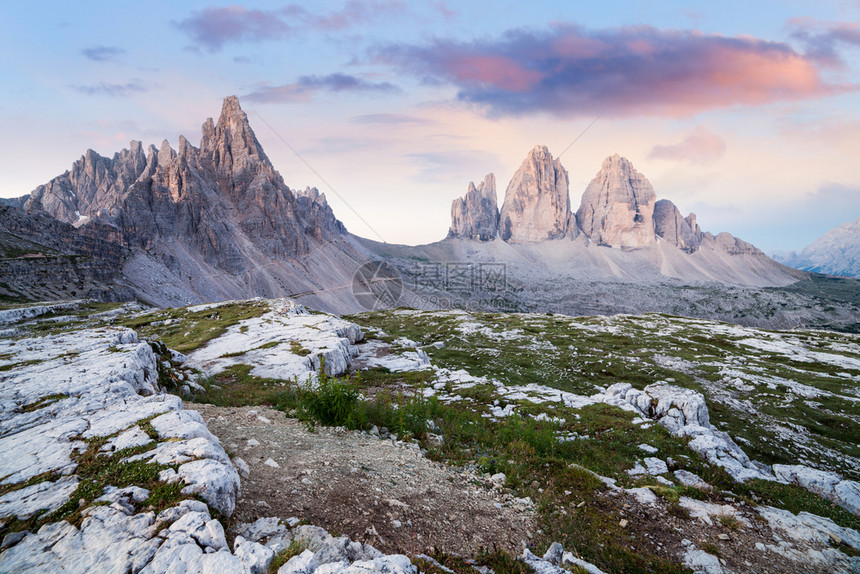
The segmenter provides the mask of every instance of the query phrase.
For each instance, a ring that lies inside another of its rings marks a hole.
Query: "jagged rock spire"
[[[221,112],[217,124],[210,117],[203,123],[200,150],[203,156],[211,156],[216,168],[235,172],[247,167],[256,160],[271,166],[270,162],[249,123],[247,115],[242,109],[236,96],[230,96],[224,99]]]
[[[505,241],[515,243],[543,241],[549,239],[557,239],[571,235],[576,235],[576,226],[571,215],[570,207],[568,174],[558,159],[554,160],[546,146],[538,145],[530,152],[509,183],[500,215],[500,237]]]
[[[488,241],[492,241],[498,235],[499,219],[499,211],[497,200],[494,174],[490,173],[484,179],[477,188],[474,183],[470,181],[466,196],[453,200],[451,211],[452,221],[448,236]]]

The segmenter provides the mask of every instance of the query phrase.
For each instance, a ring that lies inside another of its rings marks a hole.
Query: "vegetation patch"
[[[122,320],[119,324],[135,329],[142,335],[151,338],[157,338],[170,348],[183,353],[187,353],[201,347],[210,341],[222,335],[232,326],[242,321],[262,316],[269,311],[268,303],[261,301],[252,302],[236,302],[196,311],[190,311],[186,308],[161,310]]]
[[[64,393],[57,393],[55,394],[51,394],[40,398],[32,403],[25,405],[20,408],[21,412],[32,412],[46,407],[61,400],[69,397],[69,395]]]

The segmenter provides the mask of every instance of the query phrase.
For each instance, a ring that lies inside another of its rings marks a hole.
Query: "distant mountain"
[[[567,171],[545,146],[538,146],[531,150],[511,179],[500,212],[495,203],[495,177],[490,173],[478,189],[470,182],[467,194],[452,203],[452,222],[447,239],[477,240],[484,243],[498,239],[510,244],[531,244],[549,241],[606,248],[601,257],[619,259],[621,251],[654,250],[660,244],[668,244],[682,253],[669,255],[674,263],[666,266],[664,256],[654,256],[657,274],[689,281],[714,281],[727,284],[756,285],[783,285],[797,280],[796,274],[789,272],[752,245],[727,233],[715,235],[700,230],[693,212],[684,218],[671,200],[657,200],[655,191],[647,178],[636,170],[629,160],[616,154],[605,159],[601,168],[587,187],[576,212],[572,212]],[[619,275],[635,277],[636,272],[619,260]],[[721,263],[707,262],[706,252],[720,253]],[[647,280],[651,273],[640,271],[640,279]],[[589,265],[589,258],[585,257],[576,266]],[[477,233],[475,222],[485,222]],[[571,247],[567,250],[572,254],[579,248]]]
[[[693,213],[683,217],[673,203],[658,197],[648,179],[618,154],[606,159],[577,204],[571,201],[568,172],[544,145],[533,147],[509,182],[500,208],[493,173],[453,202],[447,239],[429,245],[407,246],[378,243],[349,234],[317,189],[290,190],[264,152],[236,98],[227,97],[217,120],[203,123],[199,148],[182,136],[175,151],[166,141],[158,148],[137,142],[108,158],[89,149],[70,169],[23,197],[4,201],[0,214],[0,299],[95,297],[101,299],[138,299],[161,307],[254,297],[294,297],[312,308],[339,313],[362,311],[366,306],[354,292],[357,277],[369,277],[382,290],[364,299],[427,309],[456,306],[494,310],[554,311],[571,314],[657,311],[771,326],[827,323],[833,315],[812,311],[805,295],[758,294],[758,289],[789,286],[810,275],[777,263],[755,247],[725,232],[715,235],[700,230]],[[856,324],[860,310],[845,307],[835,320],[840,324]],[[365,264],[376,261],[390,264],[387,270]]]
[[[844,223],[829,231],[798,253],[792,253],[784,257],[775,258],[785,264],[798,269],[826,274],[847,276],[860,278],[860,217],[852,222]]]

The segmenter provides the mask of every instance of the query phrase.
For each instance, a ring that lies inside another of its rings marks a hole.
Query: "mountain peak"
[[[655,237],[653,217],[656,195],[650,183],[643,175],[636,171],[631,162],[617,153],[605,159],[600,170],[588,186],[582,197],[581,205],[576,215],[579,226],[592,241],[601,245],[626,248],[637,248],[646,247],[655,243]]]
[[[483,241],[492,241],[498,235],[499,215],[495,186],[495,175],[491,173],[486,175],[483,181],[476,187],[474,182],[470,182],[465,196],[453,201],[451,211],[452,221],[448,236],[475,239]]]
[[[251,163],[260,161],[271,166],[270,162],[250,125],[247,115],[242,109],[237,96],[230,96],[224,99],[221,112],[216,125],[210,117],[203,125],[200,149],[203,154],[207,155],[211,154],[216,167],[230,171],[241,171],[249,167]]]
[[[546,146],[537,144],[529,153],[509,183],[500,215],[500,235],[503,240],[516,243],[521,242],[533,242],[566,237],[569,232],[576,235],[576,227],[570,213],[569,184],[568,174],[558,159],[554,159]]]

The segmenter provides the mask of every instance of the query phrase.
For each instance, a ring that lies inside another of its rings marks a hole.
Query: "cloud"
[[[209,7],[193,12],[191,16],[177,23],[177,27],[188,35],[195,44],[204,46],[211,51],[220,50],[224,44],[231,42],[256,41],[280,38],[288,34],[292,29],[285,19],[289,15],[287,9],[269,10],[248,9],[242,6],[233,5],[224,7]]]
[[[309,101],[313,95],[321,91],[330,92],[345,92],[379,94],[400,92],[399,88],[388,82],[374,83],[355,76],[338,73],[321,76],[302,76],[295,83],[278,86],[264,86],[255,91],[243,96],[244,100],[265,103],[298,102]]]
[[[124,54],[125,50],[121,48],[112,46],[95,46],[93,47],[84,49],[80,52],[87,58],[96,62],[104,62],[113,60]]]
[[[396,44],[374,49],[371,58],[417,76],[427,83],[446,83],[458,88],[457,99],[484,108],[491,115],[519,115],[542,112],[565,117],[603,113],[616,116],[651,114],[674,116],[690,115],[706,110],[742,105],[760,105],[775,101],[813,99],[859,88],[855,85],[832,85],[822,80],[817,60],[797,52],[787,44],[746,37],[734,38],[692,31],[663,30],[647,26],[592,30],[564,23],[543,31],[511,30],[499,38],[467,42],[439,39],[423,45]]]
[[[140,80],[134,80],[124,84],[112,84],[103,82],[93,85],[83,85],[71,86],[78,92],[89,95],[105,95],[113,97],[126,97],[138,93],[142,93],[148,91],[148,87],[142,84]]]
[[[789,21],[791,32],[790,37],[802,45],[807,56],[827,66],[842,67],[844,63],[838,51],[839,45],[860,46],[860,23],[836,22],[824,22],[811,18],[795,18]]]
[[[717,135],[711,132],[702,126],[697,126],[690,134],[679,143],[670,145],[658,145],[652,148],[648,155],[649,159],[659,159],[684,162],[695,164],[707,164],[719,158],[725,153],[726,147],[725,141]]]
[[[433,123],[431,120],[403,114],[383,113],[371,114],[356,116],[351,119],[351,123],[366,124],[429,124]]]
[[[195,43],[192,48],[201,46],[212,52],[221,50],[225,44],[283,39],[308,29],[328,31],[345,29],[365,22],[377,20],[381,16],[399,13],[404,10],[404,2],[397,0],[349,0],[341,9],[322,14],[313,14],[299,4],[291,4],[278,9],[267,10],[251,9],[236,5],[219,7],[211,6],[192,12],[190,16],[176,23],[176,27],[187,35]]]
[[[445,0],[436,0],[430,3],[433,9],[439,13],[445,20],[449,21],[453,19],[458,13],[450,8]]]

